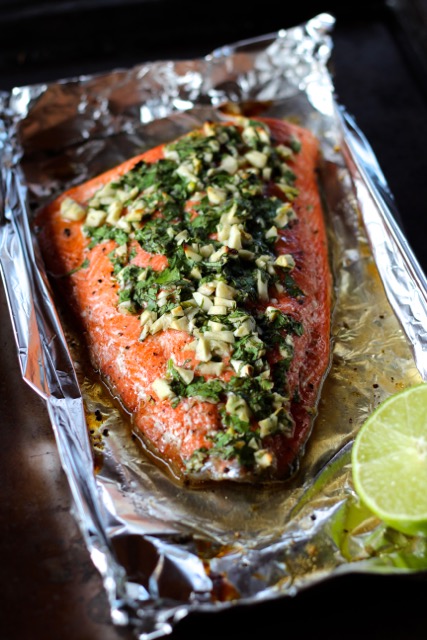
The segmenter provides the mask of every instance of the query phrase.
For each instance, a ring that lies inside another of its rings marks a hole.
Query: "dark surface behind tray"
[[[403,229],[422,267],[427,270],[426,225],[427,182],[427,106],[426,1],[400,2],[321,2],[279,3],[263,1],[255,12],[243,2],[194,3],[157,0],[128,2],[94,1],[33,3],[23,0],[0,2],[1,49],[0,54],[0,89],[96,72],[162,58],[188,58],[206,54],[221,45],[285,28],[326,10],[336,16],[332,65],[338,101],[348,109],[372,144],[397,204]],[[112,627],[103,590],[71,512],[71,497],[60,463],[52,431],[41,400],[21,381],[4,293],[0,287],[0,423],[2,427],[0,505],[0,640],[131,640],[130,632]],[[296,596],[219,614],[191,616],[179,624],[169,640],[194,640],[201,637],[231,639],[287,636],[292,628],[298,638],[417,640],[426,638],[424,606],[427,589],[426,575],[405,577],[352,575],[328,580]]]

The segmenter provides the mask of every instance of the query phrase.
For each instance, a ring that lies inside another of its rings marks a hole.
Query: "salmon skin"
[[[330,359],[331,278],[325,225],[317,181],[319,145],[311,131],[281,119],[239,117],[232,121],[210,122],[168,144],[158,146],[60,195],[37,215],[35,227],[49,277],[78,320],[93,367],[131,416],[132,426],[150,452],[180,480],[189,483],[226,480],[257,483],[287,480],[296,473],[311,431],[319,397]]]

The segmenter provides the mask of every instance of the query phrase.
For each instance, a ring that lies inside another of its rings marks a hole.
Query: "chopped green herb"
[[[87,259],[85,259],[81,264],[64,275],[63,277],[72,275],[73,274],[83,269],[86,269],[89,265],[89,260]]]

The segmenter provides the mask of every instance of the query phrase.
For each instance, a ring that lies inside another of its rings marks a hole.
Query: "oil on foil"
[[[369,413],[391,393],[426,379],[427,288],[425,278],[396,223],[393,199],[367,141],[341,105],[336,104],[329,63],[333,49],[334,17],[323,13],[300,25],[218,49],[201,59],[154,62],[103,74],[67,79],[55,83],[20,87],[0,96],[1,207],[0,246],[1,270],[15,333],[22,376],[46,402],[62,464],[74,498],[74,513],[109,598],[113,623],[132,626],[140,640],[149,640],[169,634],[177,621],[193,611],[219,611],[234,605],[285,597],[336,574],[348,572],[421,572],[427,570],[427,541],[398,534],[377,521],[359,504],[351,481],[350,453],[354,436]],[[323,387],[314,428],[300,470],[290,482],[265,488],[233,486],[195,489],[179,487],[146,457],[100,383],[85,373],[75,341],[54,303],[31,227],[32,214],[60,192],[152,146],[170,140],[207,120],[255,110],[265,115],[290,118],[310,128],[321,140],[323,159],[320,176],[329,236],[336,300],[333,318],[333,361]]]

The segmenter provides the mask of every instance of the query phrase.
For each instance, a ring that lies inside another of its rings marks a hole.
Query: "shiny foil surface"
[[[427,570],[427,547],[425,539],[407,537],[382,525],[360,504],[352,486],[350,456],[353,439],[366,418],[379,403],[394,392],[426,379],[427,282],[395,221],[394,201],[368,142],[342,106],[336,103],[329,63],[333,47],[334,17],[323,13],[301,25],[221,48],[201,59],[144,63],[133,68],[69,79],[50,84],[19,87],[0,95],[1,218],[0,235],[0,264],[17,345],[17,356],[24,380],[46,401],[62,464],[73,495],[75,515],[95,565],[103,579],[115,625],[130,625],[140,640],[168,636],[177,621],[192,611],[217,611],[240,604],[289,596],[308,586],[342,572],[422,572]],[[166,142],[210,119],[217,120],[238,113],[290,118],[314,131],[321,143],[320,186],[324,202],[335,288],[332,334],[333,354],[330,370],[324,382],[313,429],[298,474],[290,481],[265,487],[219,485],[194,489],[180,486],[148,458],[102,383],[89,373],[78,337],[74,336],[52,294],[30,223],[35,212],[59,193],[155,145]]]

